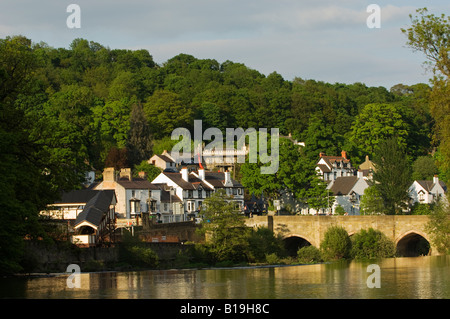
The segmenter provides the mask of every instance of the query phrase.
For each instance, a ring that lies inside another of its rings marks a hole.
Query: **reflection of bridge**
[[[322,240],[327,229],[332,226],[340,226],[347,230],[350,236],[358,232],[359,230],[372,228],[383,232],[387,237],[393,241],[400,256],[417,256],[423,254],[438,255],[437,251],[431,244],[430,237],[425,228],[428,221],[428,216],[410,215],[401,215],[397,216],[385,215],[375,215],[371,216],[257,216],[246,220],[246,225],[253,227],[266,227],[272,230],[276,235],[280,234],[285,241],[286,246],[291,253],[295,253],[299,247],[310,245],[319,247]]]

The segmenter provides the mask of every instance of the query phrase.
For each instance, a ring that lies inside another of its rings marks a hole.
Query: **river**
[[[345,261],[327,264],[269,267],[252,267],[213,269],[181,270],[157,270],[124,272],[80,273],[80,288],[69,288],[67,283],[69,274],[57,274],[50,276],[14,278],[0,278],[0,298],[52,299],[56,298],[87,299],[202,299],[299,299],[303,298],[316,299],[398,299],[450,299],[450,256],[430,256],[411,258],[391,258],[368,262],[352,261]],[[377,272],[367,271],[370,264],[379,265],[379,276],[370,282],[378,281],[381,287],[368,287],[368,278]]]

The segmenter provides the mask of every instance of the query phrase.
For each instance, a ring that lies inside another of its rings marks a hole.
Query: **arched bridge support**
[[[358,232],[362,229],[367,229],[372,228],[382,232],[398,246],[404,244],[403,240],[419,240],[419,236],[423,238],[431,245],[429,251],[429,255],[438,255],[437,251],[431,244],[430,236],[427,232],[426,228],[429,218],[425,215],[371,215],[349,216],[330,216],[297,215],[293,216],[256,216],[245,221],[248,227],[266,227],[273,231],[276,235],[280,235],[285,239],[293,236],[303,238],[315,247],[319,247],[328,228],[332,226],[339,226],[345,228],[350,236]]]

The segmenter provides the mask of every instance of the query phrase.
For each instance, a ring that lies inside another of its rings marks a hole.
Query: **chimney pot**
[[[347,155],[346,151],[343,150],[341,153],[341,156],[345,159],[347,159]]]

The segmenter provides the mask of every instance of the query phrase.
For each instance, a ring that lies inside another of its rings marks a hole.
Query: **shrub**
[[[278,264],[280,263],[280,259],[279,258],[275,253],[270,253],[272,254],[266,254],[265,257],[267,263],[270,264]]]
[[[323,240],[320,247],[321,247],[322,255],[324,260],[334,260],[344,258],[349,258],[351,250],[351,241],[349,236],[347,232],[344,228],[337,226],[331,226],[326,232]]]
[[[384,258],[394,257],[395,253],[395,246],[393,242],[388,238],[381,231],[370,228],[367,230],[362,230],[352,236],[352,249],[351,253],[354,258],[359,259]]]
[[[252,230],[249,236],[248,243],[249,259],[254,262],[262,262],[266,261],[266,254],[276,254],[279,256],[283,256],[285,255],[283,242],[281,238],[275,236],[273,232],[267,228],[261,227],[256,230]]]
[[[303,247],[298,250],[297,255],[298,262],[302,263],[303,264],[307,264],[318,263],[322,261],[322,257],[319,249],[311,245],[309,246]]]

